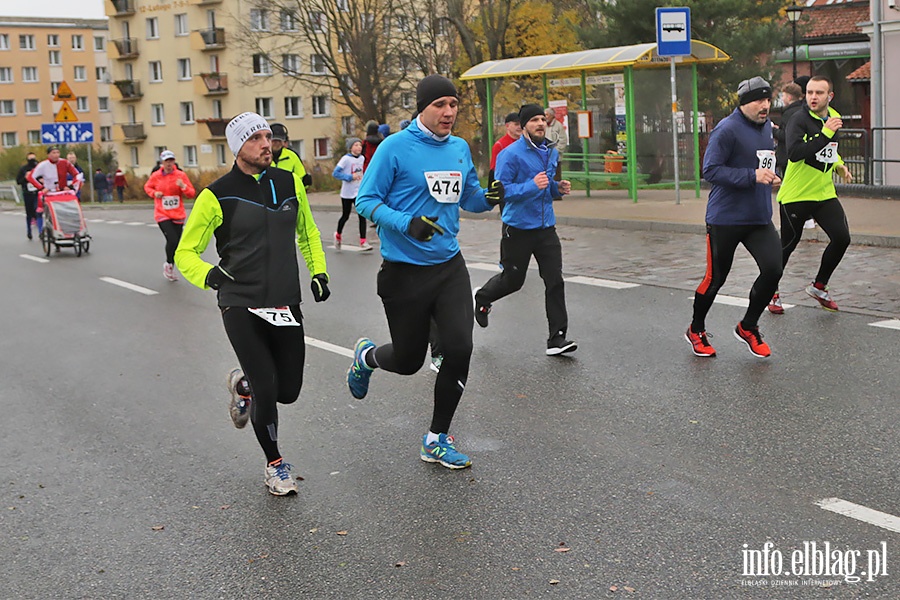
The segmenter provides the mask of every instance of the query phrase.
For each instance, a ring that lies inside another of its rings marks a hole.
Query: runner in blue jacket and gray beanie
[[[486,212],[503,199],[502,185],[496,184],[489,191],[481,188],[467,142],[450,134],[458,113],[458,93],[451,81],[437,74],[422,78],[417,87],[417,118],[405,129],[384,139],[368,166],[356,199],[357,213],[376,223],[383,262],[377,278],[377,291],[382,300],[391,333],[391,343],[376,346],[369,338],[358,339],[347,378],[351,394],[359,400],[367,395],[372,371],[377,368],[407,376],[419,371],[426,357],[432,318],[440,335],[444,358],[434,386],[434,406],[430,429],[421,439],[420,458],[455,470],[472,465],[469,457],[457,450],[448,430],[466,383],[472,349],[473,315],[470,278],[457,240],[460,207],[471,212]]]

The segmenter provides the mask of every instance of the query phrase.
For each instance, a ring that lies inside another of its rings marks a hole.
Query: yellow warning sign
[[[57,113],[54,120],[56,122],[77,122],[78,119],[74,112],[70,107],[68,103],[64,101],[61,108]]]
[[[65,81],[61,82],[53,99],[55,101],[69,101],[77,99],[72,90]]]

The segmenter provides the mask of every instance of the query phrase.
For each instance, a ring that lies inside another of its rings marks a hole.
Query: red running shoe
[[[734,331],[735,337],[745,343],[752,354],[761,358],[765,358],[771,356],[771,351],[769,347],[763,340],[758,328],[753,328],[749,330],[745,330],[739,321]]]
[[[716,350],[709,344],[706,332],[694,333],[689,326],[686,332],[684,338],[691,344],[693,353],[697,356],[702,357],[716,357]]]

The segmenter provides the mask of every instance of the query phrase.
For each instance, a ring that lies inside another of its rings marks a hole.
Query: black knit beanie
[[[417,85],[417,111],[421,113],[426,107],[439,98],[448,96],[458,98],[458,93],[452,82],[448,79],[440,75],[435,74],[424,77]]]
[[[771,86],[762,78],[758,76],[748,80],[741,81],[738,88],[739,104],[742,106],[755,101],[767,98],[771,98],[772,94]]]
[[[520,125],[524,128],[528,121],[537,116],[545,116],[545,111],[541,106],[536,104],[524,104],[519,111],[519,119]]]

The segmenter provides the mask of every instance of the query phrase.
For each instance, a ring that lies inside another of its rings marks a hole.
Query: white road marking
[[[159,226],[156,224],[146,224],[147,227],[156,228]]]
[[[876,510],[857,504],[837,498],[825,498],[814,503],[825,510],[846,516],[861,521],[895,532],[900,533],[900,519],[896,516]]]
[[[122,224],[123,222],[124,221],[116,220],[112,220],[107,222],[110,224]]]
[[[36,262],[41,263],[49,263],[48,259],[30,255],[24,254],[22,254],[18,255],[22,258]]]
[[[622,282],[611,280],[582,276],[574,276],[565,278],[565,282],[577,283],[599,287],[602,287],[614,289],[627,289],[641,286],[639,284]]]
[[[158,294],[158,292],[138,285],[134,284],[110,277],[100,277],[100,280],[117,286],[149,296]]]
[[[491,271],[496,272],[500,272],[501,270],[498,264],[494,263],[490,264],[486,263],[475,262],[473,263],[467,263],[467,267],[473,269]]]
[[[723,295],[717,295],[713,303],[715,303],[746,308],[749,306],[749,299]],[[793,308],[795,305],[787,303],[783,303],[783,308],[786,309]],[[694,295],[688,297],[692,302],[694,299]]]
[[[100,223],[105,222],[105,219],[101,219],[96,218],[92,219],[86,219],[87,222],[92,223]]]
[[[363,253],[375,253],[374,248],[369,250],[362,250],[359,246],[347,245],[342,245],[341,249],[337,251],[341,252],[345,251]],[[337,250],[333,244],[330,248]]]
[[[345,348],[330,343],[306,336],[305,339],[306,344],[343,356],[350,358],[354,358],[354,350]]]
[[[140,222],[127,222],[126,225],[131,226],[138,226],[143,225],[146,223]]]
[[[900,330],[900,320],[887,320],[869,323],[870,326],[891,329]]]

